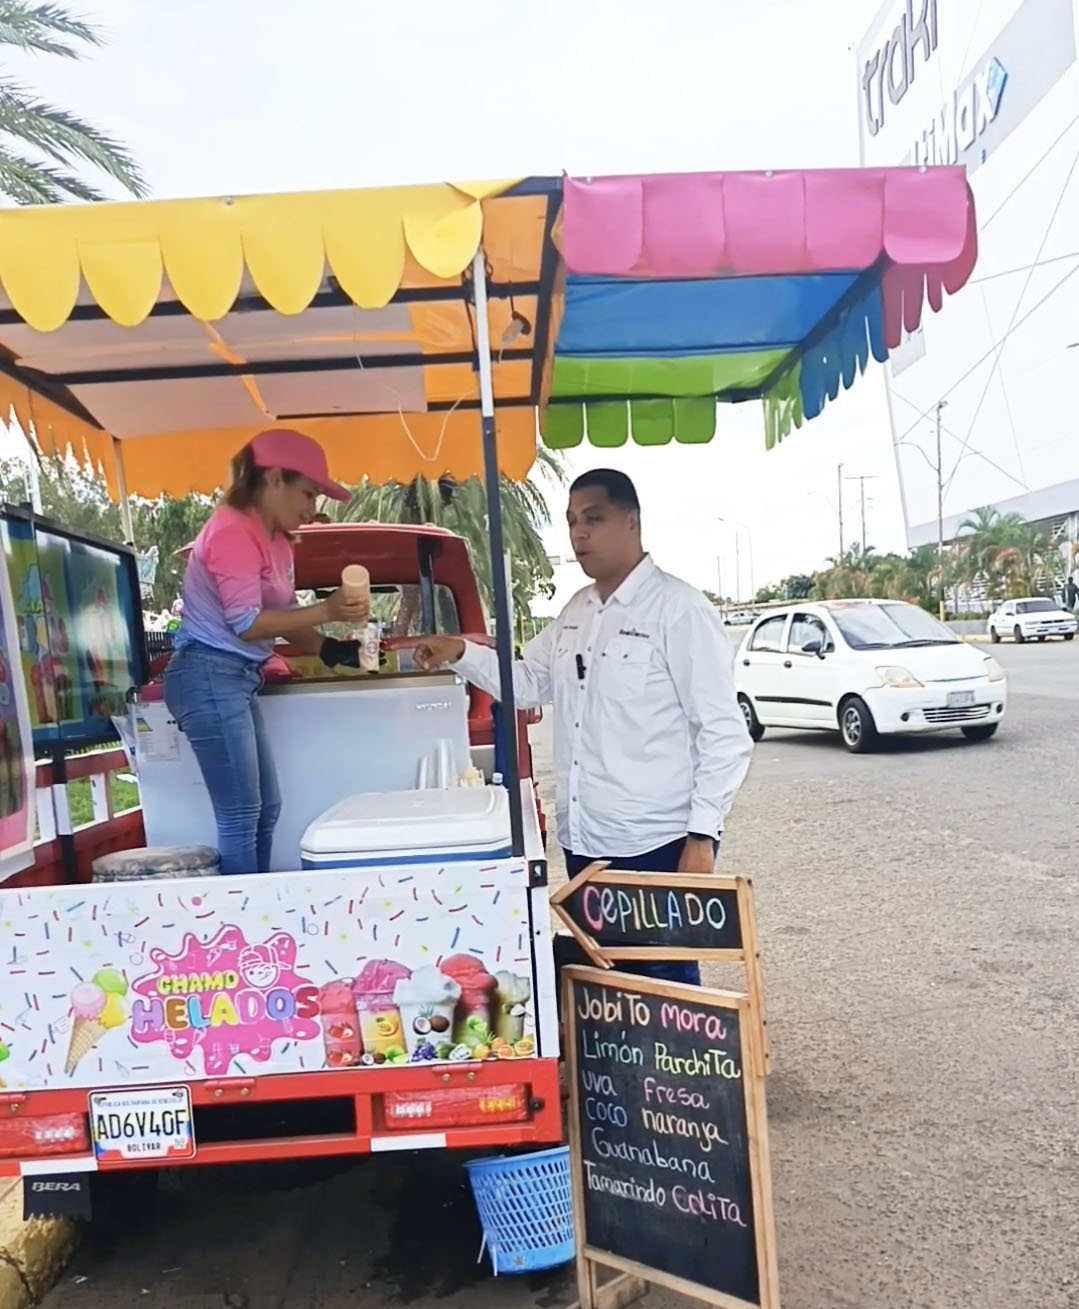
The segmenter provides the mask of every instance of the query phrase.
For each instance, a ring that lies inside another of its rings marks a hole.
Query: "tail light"
[[[6,1116],[0,1119],[0,1158],[49,1156],[71,1154],[86,1154],[91,1149],[85,1115],[66,1113],[47,1115]]]
[[[435,1128],[448,1128],[521,1121],[527,1118],[529,1111],[528,1088],[520,1083],[496,1086],[474,1086],[418,1092],[389,1092],[382,1096],[386,1129],[413,1130],[419,1125]]]

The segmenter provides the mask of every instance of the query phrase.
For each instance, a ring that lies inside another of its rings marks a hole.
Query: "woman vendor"
[[[297,431],[278,428],[259,433],[233,460],[231,487],[192,545],[184,578],[182,620],[164,682],[165,702],[192,746],[214,808],[223,875],[268,871],[280,800],[276,774],[256,696],[263,684],[262,667],[272,655],[276,638],[283,638],[304,654],[318,654],[327,666],[359,666],[359,643],[324,637],[317,625],[341,621],[361,628],[369,619],[369,599],[350,597],[338,590],[319,603],[299,608],[295,596],[292,533],[315,518],[319,496],[348,501],[350,492],[329,479],[325,454],[313,439]]]

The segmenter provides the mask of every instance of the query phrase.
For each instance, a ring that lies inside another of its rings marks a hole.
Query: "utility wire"
[[[1011,332],[1021,326],[1079,271],[1079,262],[1070,270],[1039,300],[1021,317],[1012,324]],[[939,398],[943,399],[948,397],[990,357],[1001,342],[997,342],[989,347]],[[934,401],[928,408],[919,411],[918,418],[896,439],[901,440],[908,436],[928,417],[938,401]],[[917,405],[903,397],[898,397],[917,410]]]
[[[962,444],[965,450],[973,435],[974,428],[994,378],[997,374],[1004,349],[1016,323],[1021,305],[1034,274],[1039,258],[1047,243],[1076,169],[1079,164],[1079,149],[1074,156],[1036,252],[1034,265],[1028,272],[1006,330],[996,349],[992,364]],[[943,489],[946,494],[954,478],[958,465],[958,459]]]
[[[967,286],[979,285],[1005,277],[1012,276],[1038,268],[1044,268],[1054,264],[1072,259],[1079,259],[1079,250],[1043,259],[1032,264],[1028,264],[969,279]]]
[[[1031,167],[1008,192],[997,207],[989,217],[980,223],[980,230],[984,231],[999,215],[1017,193],[1033,175],[1067,134],[1079,121],[1079,114],[1076,114],[1065,126],[1058,135]]]
[[[1031,486],[976,448],[970,447],[960,457],[960,461],[967,456],[978,458],[1002,475],[1012,481],[1024,491],[1029,492]],[[935,467],[920,444],[905,439],[907,435],[917,429],[918,423],[893,444],[915,449],[928,461],[935,472]],[[942,422],[941,431],[959,443],[963,442],[959,434]],[[896,392],[895,396],[910,408],[918,409],[914,402]],[[929,418],[928,412],[922,418]]]

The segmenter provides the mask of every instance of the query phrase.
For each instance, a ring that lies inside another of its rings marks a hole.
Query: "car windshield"
[[[922,609],[905,603],[833,606],[831,614],[847,644],[855,650],[915,647],[958,643],[958,638],[936,619]]]
[[[1016,613],[1027,614],[1056,611],[1057,607],[1055,603],[1048,599],[1032,599],[1017,602]]]

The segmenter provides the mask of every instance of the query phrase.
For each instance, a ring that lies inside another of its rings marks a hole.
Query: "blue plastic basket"
[[[575,1258],[575,1241],[568,1147],[559,1147],[525,1155],[485,1159],[465,1163],[484,1233],[480,1256],[488,1249],[494,1274],[519,1274],[556,1267]]]

